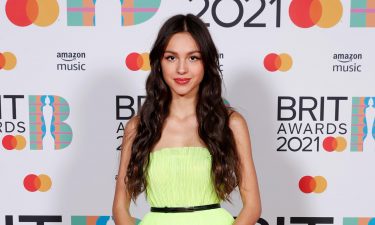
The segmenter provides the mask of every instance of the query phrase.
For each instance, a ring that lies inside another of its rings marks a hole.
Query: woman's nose
[[[187,71],[187,66],[185,60],[180,60],[178,65],[178,69],[177,69],[179,74],[185,74]]]

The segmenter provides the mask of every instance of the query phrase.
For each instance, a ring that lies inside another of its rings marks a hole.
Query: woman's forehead
[[[166,47],[165,52],[169,52],[177,54],[190,54],[195,52],[199,52],[200,50],[198,45],[190,33],[186,32],[181,32],[173,35],[170,39]]]

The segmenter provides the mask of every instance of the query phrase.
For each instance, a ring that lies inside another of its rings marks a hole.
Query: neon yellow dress
[[[146,195],[148,203],[154,207],[185,207],[220,203],[220,200],[215,192],[211,177],[211,156],[207,148],[201,147],[170,147],[161,149],[151,153],[147,177],[146,178],[148,183]],[[139,225],[233,225],[234,219],[230,213],[223,208],[216,208],[214,209],[204,210],[192,212],[167,213],[159,212],[148,212],[143,218]]]

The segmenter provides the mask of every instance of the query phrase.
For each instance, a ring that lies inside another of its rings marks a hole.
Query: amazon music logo
[[[334,62],[332,66],[332,71],[335,72],[362,72],[362,67],[361,60],[363,59],[363,55],[360,53],[336,53],[334,54],[333,54],[332,58]]]
[[[83,60],[85,60],[86,56],[86,52],[58,52],[56,56],[57,56],[57,58],[60,62],[57,63],[57,70],[60,71],[85,71],[86,69],[86,65]]]

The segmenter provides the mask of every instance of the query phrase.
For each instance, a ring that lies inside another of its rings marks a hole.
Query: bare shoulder
[[[232,111],[229,118],[229,126],[232,131],[237,150],[239,153],[240,158],[244,158],[247,159],[246,161],[250,160],[251,145],[250,135],[246,119],[240,113],[236,111]]]
[[[136,129],[138,125],[140,119],[138,115],[134,116],[127,122],[127,123],[125,127],[125,130],[130,131]]]
[[[229,116],[229,124],[230,128],[234,131],[240,129],[247,129],[247,123],[245,118],[238,112],[234,110],[230,109],[228,110]]]

